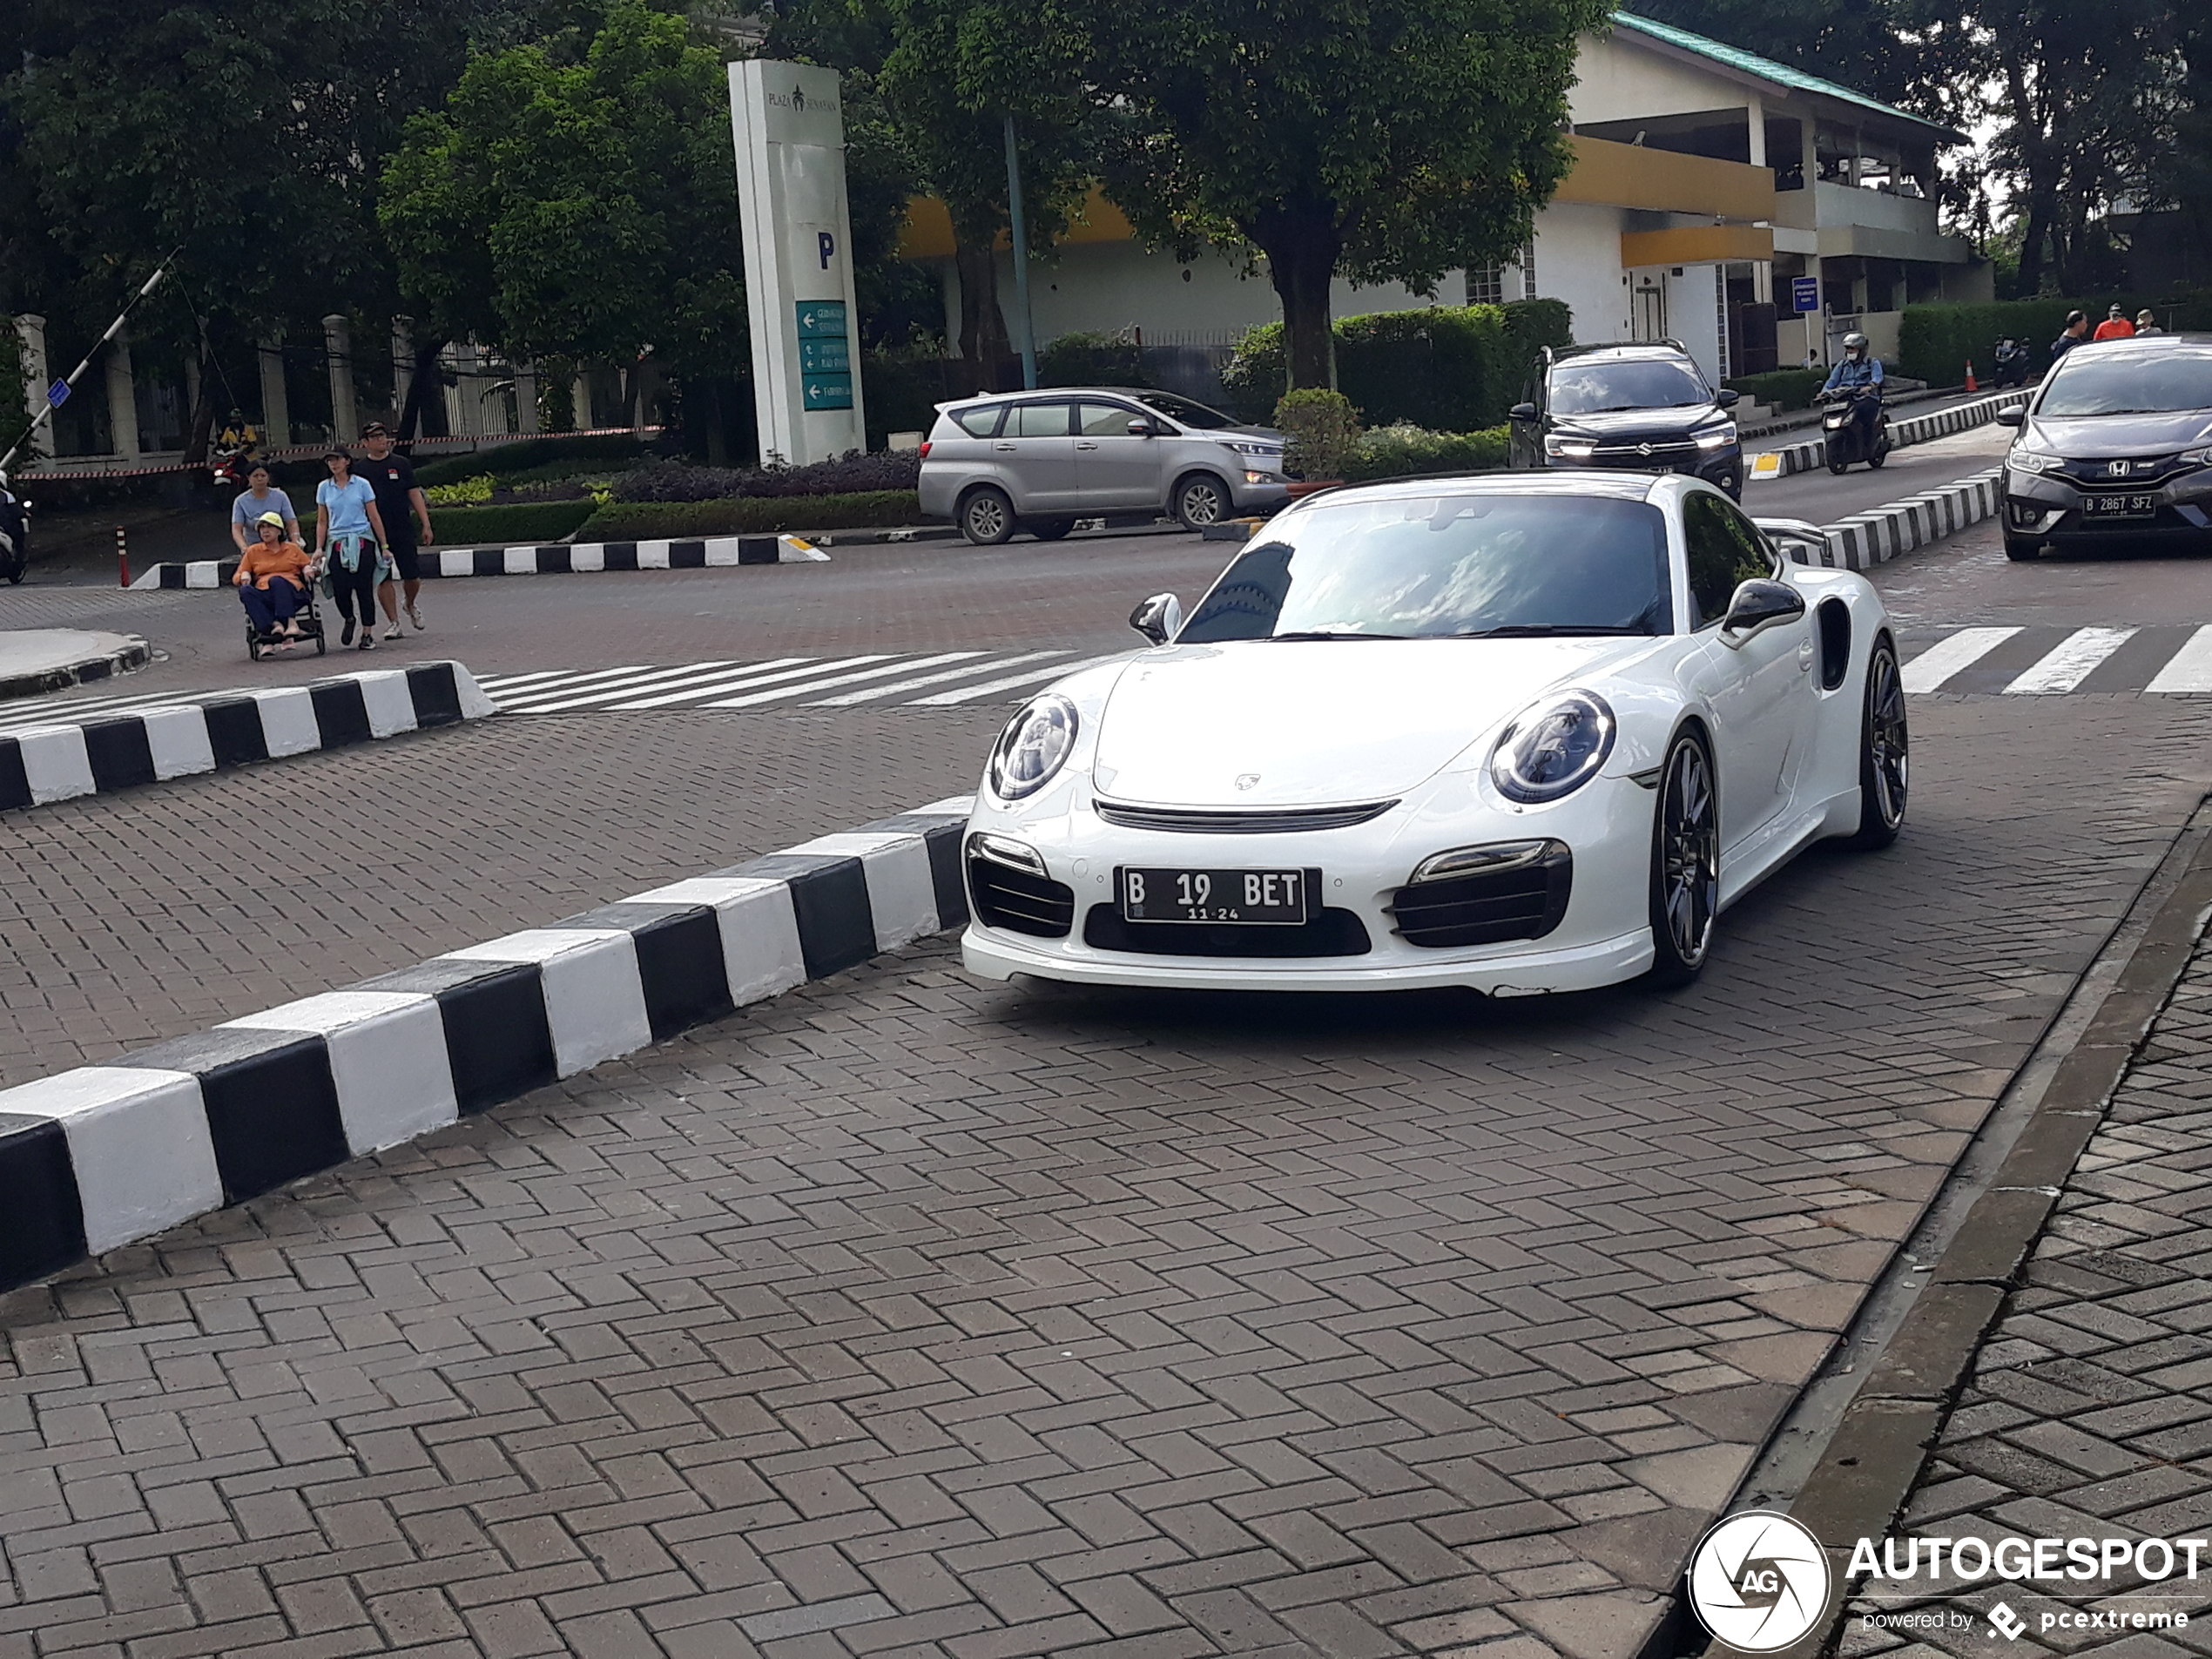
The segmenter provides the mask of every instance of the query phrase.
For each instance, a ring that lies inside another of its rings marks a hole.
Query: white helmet
[[[1868,339],[1863,333],[1852,332],[1845,335],[1843,342],[1846,353],[1864,353],[1868,347]]]

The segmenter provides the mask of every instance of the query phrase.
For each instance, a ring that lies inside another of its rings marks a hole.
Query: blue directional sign
[[[1791,279],[1791,310],[1802,314],[1817,312],[1819,308],[1819,279],[1810,276],[1800,276]]]
[[[51,408],[57,410],[68,401],[71,389],[65,381],[57,380],[50,386],[45,394],[46,400]]]
[[[847,334],[846,309],[843,300],[801,300],[794,303],[799,339],[845,338]]]
[[[823,373],[803,375],[803,408],[807,411],[846,410],[853,408],[853,377],[849,373]]]
[[[842,333],[832,338],[801,337],[799,343],[801,371],[803,374],[848,374],[851,367],[848,340]]]

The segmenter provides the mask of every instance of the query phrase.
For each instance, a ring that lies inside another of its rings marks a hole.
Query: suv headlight
[[[1605,700],[1593,692],[1566,692],[1514,718],[1498,739],[1490,761],[1491,781],[1510,800],[1531,804],[1554,800],[1572,792],[1597,774],[1612,752],[1617,730],[1614,713]]]
[[[1731,421],[1695,435],[1696,444],[1702,450],[1725,447],[1737,441],[1738,430],[1735,422]]]
[[[1594,440],[1548,433],[1544,438],[1544,449],[1548,456],[1568,458],[1587,458],[1595,454],[1596,445]]]
[[[1072,752],[1078,726],[1077,711],[1069,698],[1049,692],[1033,700],[1010,720],[990,753],[987,779],[993,792],[1005,801],[1019,800],[1036,792],[1053,779]]]
[[[2006,455],[2006,464],[2027,473],[2040,473],[2047,471],[2062,471],[2066,464],[2064,458],[2027,450],[2016,449]]]
[[[1278,458],[1283,452],[1278,446],[1256,441],[1224,439],[1218,441],[1238,454],[1250,456]]]

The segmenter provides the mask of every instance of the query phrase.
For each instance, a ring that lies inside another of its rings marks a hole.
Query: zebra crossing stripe
[[[517,710],[536,712],[551,711],[617,698],[651,687],[664,685],[684,675],[738,667],[736,659],[720,659],[672,667],[626,669],[577,677],[557,684],[528,689],[512,700],[511,705]]]
[[[2212,625],[2199,626],[2145,686],[2146,692],[2152,694],[2212,694]]]
[[[798,697],[817,691],[899,672],[907,668],[927,668],[943,664],[981,658],[988,653],[970,651],[945,653],[907,662],[894,661],[878,666],[809,683],[710,702],[700,706],[715,709],[739,709],[786,698]]]
[[[948,706],[972,701],[992,694],[1028,685],[1046,678],[1055,678],[1105,663],[1120,660],[1130,653],[1117,652],[1071,664],[1056,664],[991,680],[981,684],[914,699],[912,706]]]
[[[2135,628],[2080,628],[2005,687],[2007,695],[2042,695],[2062,694],[2074,690],[2096,667],[2135,634]]]
[[[930,685],[966,678],[977,671],[978,664],[971,663],[948,670],[899,681],[885,686],[872,687],[811,702],[809,706],[846,706],[896,695]],[[1030,652],[1005,658],[992,666],[1010,668],[1021,664],[1066,657],[1066,651],[1056,650]]]
[[[1946,681],[2023,631],[2020,626],[1966,628],[1941,640],[1904,666],[1900,678],[1907,693],[1925,693],[1939,690]]]
[[[622,712],[648,710],[713,695],[754,689],[765,685],[832,671],[852,662],[877,660],[870,658],[823,661],[803,658],[788,658],[756,664],[750,670],[708,675],[645,698],[613,703],[610,707]]]

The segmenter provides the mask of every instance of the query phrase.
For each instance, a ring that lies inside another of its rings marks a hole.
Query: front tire
[[[1862,806],[1859,826],[1850,844],[1863,850],[1877,850],[1894,843],[1904,822],[1909,788],[1909,736],[1905,691],[1894,645],[1885,634],[1878,637],[1869,658],[1863,709],[1859,782]]]
[[[963,536],[972,544],[981,546],[1002,544],[1013,536],[1017,523],[1009,496],[994,486],[981,486],[972,491],[961,503],[958,520]]]
[[[1065,538],[1073,532],[1076,520],[1071,516],[1029,520],[1023,526],[1039,541],[1055,542]]]
[[[1686,986],[1697,977],[1709,956],[1717,909],[1719,846],[1716,801],[1710,757],[1702,738],[1692,731],[1676,735],[1662,765],[1655,813],[1649,903],[1654,961],[1647,978],[1658,988]]]
[[[1233,501],[1226,483],[1211,475],[1195,474],[1180,480],[1177,485],[1171,502],[1173,514],[1187,530],[1197,531],[1229,518],[1234,512]]]
[[[2015,562],[2033,562],[2040,556],[2042,544],[2035,539],[2006,535],[2004,538],[2004,550],[2007,559]]]

